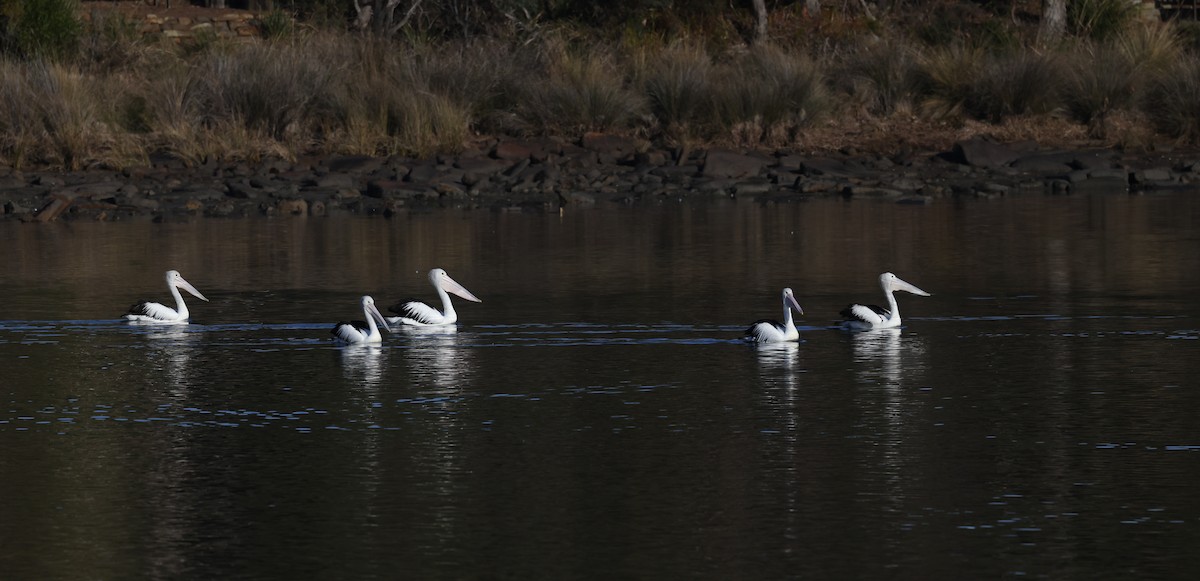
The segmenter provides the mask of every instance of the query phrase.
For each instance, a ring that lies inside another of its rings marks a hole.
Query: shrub
[[[641,73],[641,88],[646,97],[650,112],[667,133],[690,134],[692,128],[701,123],[710,103],[709,95],[711,90],[710,79],[713,67],[711,59],[700,48],[680,46],[667,49],[653,56],[651,61]]]
[[[873,113],[887,115],[909,104],[917,93],[918,85],[917,59],[913,50],[907,45],[894,41],[882,41],[859,47],[848,54],[840,64],[837,76],[837,87],[855,98],[864,108]]]
[[[1158,131],[1170,136],[1195,143],[1200,140],[1200,99],[1195,98],[1200,92],[1200,60],[1188,59],[1171,66],[1163,75],[1150,85],[1144,104],[1143,111],[1151,120]]]
[[[1048,113],[1058,106],[1062,80],[1061,71],[1052,55],[1039,54],[1026,49],[1019,50],[994,56],[988,59],[979,79],[974,97],[968,104],[973,114],[980,118],[998,122],[1007,117],[1016,115]]]
[[[540,79],[524,79],[521,116],[534,126],[544,131],[556,130],[572,133],[588,131],[608,131],[626,128],[642,109],[643,104],[639,97],[626,88],[623,76],[607,56],[598,51],[579,56],[566,53],[551,64],[548,75]]]
[[[276,141],[282,141],[288,133],[307,120],[315,104],[323,98],[333,73],[333,62],[317,48],[306,46],[285,47],[252,45],[236,51],[213,53],[194,69],[201,88],[200,101],[203,113],[208,119],[226,119],[235,121],[252,131],[261,131]]]
[[[261,36],[265,39],[273,41],[283,39],[293,35],[295,28],[295,22],[290,14],[280,9],[275,9],[262,16],[259,22],[259,29]]]
[[[1137,26],[1129,26],[1114,39],[1115,44],[1137,69],[1153,73],[1163,71],[1182,57],[1183,47],[1181,39],[1174,26],[1168,23],[1155,22]]]
[[[4,105],[4,113],[0,120],[0,137],[2,148],[15,165],[30,161],[54,164],[69,169],[78,169],[96,153],[100,135],[106,135],[99,123],[101,99],[92,82],[75,71],[46,61],[22,65],[4,64],[3,80],[0,84],[0,105]]]
[[[987,57],[986,50],[963,43],[957,43],[932,50],[920,61],[918,72],[921,94],[925,96],[921,106],[922,111],[931,118],[939,120],[960,120],[967,115],[968,104],[974,99],[976,77]]]
[[[37,119],[36,101],[25,78],[25,72],[16,64],[6,61],[0,61],[0,153],[15,167],[20,168],[40,142],[39,136],[42,130]]]
[[[1110,113],[1116,110],[1132,109],[1141,83],[1141,78],[1133,61],[1123,51],[1111,46],[1086,45],[1067,57],[1069,62],[1067,87],[1064,93],[1064,102],[1073,119],[1087,125],[1090,135],[1097,138],[1105,138],[1107,134],[1107,120]]]
[[[922,108],[934,118],[956,118],[968,116],[995,122],[1017,115],[1047,113],[1058,107],[1062,76],[1060,68],[1052,55],[1042,55],[1026,49],[1018,49],[994,54],[976,47],[958,45],[933,52],[922,64],[921,72],[926,98]]]
[[[1122,32],[1134,21],[1140,4],[1124,0],[1073,0],[1067,3],[1067,20],[1069,28],[1077,35],[1097,40],[1107,40]]]
[[[58,61],[68,58],[76,54],[81,33],[81,25],[77,17],[78,0],[40,0],[28,2],[6,2],[4,18],[8,21],[7,30],[3,31],[4,50],[27,58],[40,57]]]
[[[801,128],[807,126],[828,112],[831,105],[821,72],[815,63],[803,55],[791,54],[771,46],[760,46],[725,66],[718,82],[714,84],[714,106],[717,122],[722,129],[733,132],[740,139],[751,141],[791,140]]]

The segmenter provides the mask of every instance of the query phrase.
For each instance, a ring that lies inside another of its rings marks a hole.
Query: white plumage
[[[369,296],[363,296],[361,300],[365,321],[359,321],[339,322],[331,331],[337,341],[347,344],[365,344],[382,342],[382,335],[377,325],[377,321],[385,327],[389,324],[374,304],[373,298]]]
[[[902,324],[897,302],[894,295],[895,291],[901,290],[922,296],[930,296],[930,294],[913,285],[902,280],[891,272],[884,272],[879,279],[890,308],[885,308],[875,305],[852,304],[843,309],[840,313],[845,319],[843,326],[852,330],[861,330],[891,328],[897,327]]]
[[[388,317],[387,321],[392,324],[424,326],[451,325],[457,322],[458,318],[450,298],[448,292],[470,301],[481,302],[478,298],[460,284],[455,281],[442,268],[435,268],[429,272],[429,278],[441,300],[443,309],[440,311],[424,303],[414,299],[399,302],[388,309],[399,316],[393,317]]]
[[[176,302],[176,308],[174,309],[159,303],[142,301],[131,306],[125,316],[128,321],[156,323],[188,323],[190,313],[178,289],[182,288],[201,300],[208,301],[203,295],[182,277],[178,271],[169,269],[166,273],[166,282]]]
[[[755,322],[746,330],[745,340],[758,343],[796,341],[799,339],[799,334],[793,320],[792,309],[794,308],[799,314],[803,315],[803,310],[795,300],[792,289],[784,288],[782,292],[784,315],[784,323],[779,323],[778,321],[766,319]]]

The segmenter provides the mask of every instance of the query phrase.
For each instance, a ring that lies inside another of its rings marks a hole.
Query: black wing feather
[[[389,312],[393,313],[399,316],[410,317],[411,313],[408,306],[410,303],[421,302],[417,299],[413,298],[407,298],[388,307]]]
[[[359,330],[365,334],[369,330],[369,326],[365,321],[359,320],[352,321],[339,321],[331,330],[331,334],[337,336],[337,330],[344,325],[349,325]]]
[[[745,333],[746,336],[756,337],[755,330],[759,324],[765,323],[775,328],[782,328],[783,325],[777,321],[772,319],[764,319],[753,322],[746,330]]]
[[[849,319],[860,320],[853,314],[853,308],[860,305],[850,304],[839,313],[843,318]],[[890,317],[890,311],[877,305],[867,305],[865,306],[885,319]]]

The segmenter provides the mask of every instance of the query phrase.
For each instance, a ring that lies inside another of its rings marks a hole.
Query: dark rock
[[[319,177],[312,181],[312,185],[322,188],[331,188],[335,189],[350,188],[356,187],[356,179],[351,175],[343,173],[333,173]]]
[[[670,162],[671,156],[668,152],[660,149],[651,150],[639,153],[635,157],[636,163],[640,166],[660,167],[665,165]]]
[[[765,180],[752,180],[737,183],[733,187],[733,193],[737,196],[743,196],[765,194],[771,190],[772,184]]]
[[[504,159],[500,159],[483,157],[470,157],[457,159],[453,165],[467,174],[483,175],[501,173],[513,166],[513,162]]]
[[[707,152],[701,174],[706,178],[739,178],[757,175],[769,164],[769,160],[762,157],[751,155],[746,155],[723,149],[712,149]]]
[[[1170,170],[1166,168],[1150,168],[1137,171],[1132,174],[1133,183],[1140,185],[1163,183],[1173,183],[1174,179]]]
[[[591,206],[596,204],[596,197],[590,194],[579,192],[570,192],[563,195],[562,196],[564,202],[574,205],[585,206]]]
[[[416,183],[424,183],[428,182],[438,175],[438,170],[436,166],[427,163],[415,165],[411,168],[408,174],[405,178],[406,181]]]
[[[625,158],[631,157],[639,150],[638,143],[633,139],[622,136],[591,132],[586,134],[581,138],[580,146],[601,156],[619,160]]]
[[[492,155],[499,160],[510,162],[515,162],[523,160],[529,160],[533,156],[535,148],[533,144],[524,141],[514,140],[505,140],[497,143],[492,152]]]
[[[105,182],[97,182],[82,184],[72,187],[71,190],[78,195],[87,197],[110,196],[119,191],[126,183],[120,182],[107,181]]]
[[[803,162],[799,170],[801,174],[808,176],[819,176],[842,177],[858,176],[869,172],[857,161],[828,158],[811,158]]]
[[[23,188],[27,186],[27,182],[22,178],[18,176],[7,176],[3,177],[0,177],[0,189],[10,189],[14,190]]]
[[[891,181],[889,185],[894,188],[902,190],[913,191],[920,190],[925,186],[925,182],[916,179],[908,178],[898,178]]]
[[[1076,152],[1069,164],[1075,169],[1085,169],[1089,170],[1108,169],[1113,169],[1116,165],[1117,156],[1113,151],[1101,150],[1099,151]]]
[[[1072,164],[1076,157],[1074,153],[1046,153],[1044,154],[1033,154],[1020,157],[1011,163],[1011,167],[1019,171],[1040,174],[1056,174],[1061,175],[1073,169]]]
[[[160,203],[158,200],[150,199],[140,195],[135,195],[123,194],[116,197],[116,205],[151,211],[160,209]]]
[[[359,155],[345,156],[332,159],[327,164],[330,172],[335,174],[339,173],[362,174],[374,172],[382,168],[386,160],[384,159],[371,156]]]
[[[997,168],[1007,165],[1020,157],[1020,153],[1016,148],[986,139],[978,137],[958,142],[954,145],[951,157],[960,163],[976,167],[991,168]]]
[[[55,176],[39,175],[30,180],[31,184],[52,188],[63,188],[67,183],[61,177]],[[1,184],[0,187],[4,187]]]
[[[1104,168],[1102,169],[1094,169],[1088,170],[1089,178],[1096,179],[1102,178],[1105,179],[1115,179],[1130,180],[1130,171],[1120,168]]]
[[[215,217],[227,217],[233,214],[236,208],[234,203],[230,200],[226,199],[227,200],[222,200],[205,209],[205,215]]]
[[[256,199],[263,192],[259,189],[254,187],[247,181],[234,181],[226,183],[227,195],[232,198],[243,199]]]
[[[795,189],[803,193],[820,193],[833,192],[840,189],[840,185],[835,181],[820,179],[811,179],[802,177],[797,179],[794,185]]]

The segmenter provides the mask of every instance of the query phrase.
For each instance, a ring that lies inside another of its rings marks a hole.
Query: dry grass
[[[77,65],[0,61],[0,156],[11,165],[52,165],[70,168],[138,163],[151,151],[167,151],[195,164],[214,159],[254,159],[328,152],[427,156],[458,151],[481,134],[576,136],[586,131],[635,133],[669,144],[729,143],[747,146],[874,150],[947,147],[963,135],[986,133],[1002,138],[1140,146],[1160,135],[1200,143],[1200,116],[1194,96],[1200,93],[1200,57],[1182,50],[1174,24],[1127,28],[1111,40],[1066,44],[1052,52],[959,43],[933,49],[891,39],[843,45],[830,60],[817,61],[803,48],[760,47],[711,53],[698,43],[599,44],[568,33],[545,32],[521,43],[496,39],[407,44],[333,33],[297,35],[267,43],[201,42],[182,48],[135,42],[121,22],[87,33]]]

